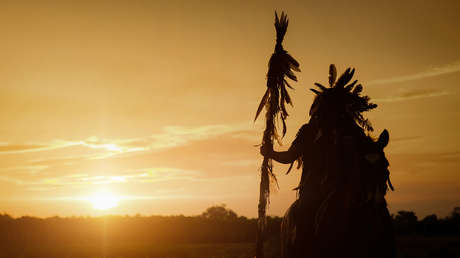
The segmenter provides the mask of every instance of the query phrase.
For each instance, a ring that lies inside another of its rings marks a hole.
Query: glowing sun
[[[107,210],[115,207],[118,206],[118,201],[120,200],[116,196],[109,192],[105,191],[101,191],[90,197],[90,201],[92,204],[94,209],[101,210]]]

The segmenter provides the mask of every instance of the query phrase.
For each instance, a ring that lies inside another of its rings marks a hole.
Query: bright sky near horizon
[[[223,203],[241,215],[255,217],[257,213],[260,157],[257,146],[262,138],[263,118],[254,124],[253,120],[258,103],[264,92],[268,59],[273,51],[275,34],[273,23],[274,9],[286,11],[290,20],[284,46],[300,63],[302,71],[292,93],[294,107],[290,111],[284,149],[288,147],[299,127],[306,122],[313,95],[308,90],[316,82],[326,82],[329,63],[335,63],[340,73],[349,66],[357,68],[355,76],[364,86],[364,92],[380,106],[368,115],[376,129],[375,136],[386,127],[390,133],[390,143],[386,150],[390,164],[391,178],[396,190],[387,196],[391,211],[413,210],[420,216],[436,213],[444,217],[456,206],[460,206],[460,107],[459,83],[460,79],[460,1],[366,1],[281,1],[187,1],[0,1],[0,190],[0,211],[16,216],[95,215],[105,212],[121,214],[199,214],[211,205]],[[272,197],[269,214],[281,215],[295,198],[294,188],[299,180],[299,170],[284,176],[287,166],[276,164],[280,188]],[[108,211],[98,211],[98,193],[108,191],[116,200]]]

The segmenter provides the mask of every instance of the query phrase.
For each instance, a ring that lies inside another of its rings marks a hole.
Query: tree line
[[[257,232],[257,219],[239,216],[233,211],[223,205],[210,207],[199,216],[113,216],[91,217],[57,217],[43,218],[27,217],[13,218],[7,214],[0,215],[0,248],[5,253],[15,253],[28,248],[36,248],[51,249],[57,246],[103,246],[109,243],[147,243],[164,244],[173,243],[186,244],[209,243],[245,243],[254,242]],[[435,215],[429,215],[422,219],[418,219],[414,212],[408,211],[400,211],[392,215],[395,232],[399,235],[448,236],[460,236],[460,208],[456,208],[450,215],[444,218],[439,218]],[[280,234],[281,217],[267,217],[267,224],[268,243],[271,239],[276,242]]]
[[[413,211],[399,211],[395,214],[392,214],[392,218],[395,231],[397,235],[412,235],[435,236],[460,236],[460,206],[453,209],[450,215],[444,218],[438,218],[436,214],[429,215],[423,218],[424,219],[419,219]]]

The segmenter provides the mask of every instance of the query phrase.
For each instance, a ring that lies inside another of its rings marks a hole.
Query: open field
[[[214,258],[252,258],[255,251],[255,247],[254,243],[225,243],[181,244],[137,243],[108,243],[96,244],[76,244],[64,246],[53,246],[52,244],[44,246],[25,246],[14,251],[6,253],[2,252],[1,257],[16,258],[65,258],[158,258],[162,257],[169,258],[201,258],[205,257]],[[401,258],[435,258],[460,257],[460,238],[426,237],[412,236],[414,237],[398,237]],[[273,239],[267,244],[266,253],[267,257],[279,257],[279,244]]]
[[[453,257],[457,258],[460,257],[460,237],[427,237],[413,236],[409,237],[398,237],[398,245],[400,249],[400,258],[442,258]]]

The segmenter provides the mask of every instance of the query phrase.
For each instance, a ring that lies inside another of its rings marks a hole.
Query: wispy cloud
[[[193,127],[177,126],[164,126],[162,132],[141,138],[115,139],[106,139],[93,136],[80,140],[55,140],[50,142],[40,143],[11,144],[7,143],[0,143],[0,154],[15,154],[46,151],[72,147],[85,147],[91,149],[103,151],[104,153],[97,155],[93,155],[93,158],[103,158],[122,153],[142,151],[157,150],[180,146],[192,141],[196,141],[214,137],[225,134],[235,132],[244,132],[250,129],[250,123],[240,123],[230,125],[222,124]]]
[[[438,67],[433,68],[419,73],[408,75],[397,77],[383,79],[379,79],[368,82],[367,85],[379,85],[386,84],[399,83],[409,81],[417,80],[425,78],[433,77],[452,73],[460,72],[460,61],[458,61],[444,66]]]
[[[244,123],[209,125],[192,127],[178,126],[165,127],[157,133],[145,137],[110,139],[93,136],[75,140],[56,140],[34,144],[23,144],[24,148],[6,148],[12,155],[0,155],[0,161],[5,161],[0,168],[0,181],[30,192],[34,191],[63,193],[71,189],[83,190],[106,185],[129,188],[141,185],[154,185],[160,189],[176,188],[185,183],[189,187],[189,191],[207,191],[207,187],[200,186],[232,180],[236,177],[246,176],[246,167],[257,166],[250,158],[253,148],[251,141],[254,124],[248,122]],[[238,170],[230,176],[225,176],[223,170],[235,169],[231,167],[237,166]],[[38,146],[30,152],[28,146]],[[225,163],[228,159],[235,161]],[[207,162],[202,162],[205,157]]]
[[[441,91],[437,90],[421,89],[423,90],[415,90],[404,93],[398,96],[393,96],[384,98],[380,98],[372,99],[376,102],[393,102],[411,100],[419,99],[423,98],[427,98],[444,96],[449,94],[450,93],[442,89]]]
[[[233,132],[237,132],[249,129],[249,123],[242,123],[240,124],[226,125],[222,124],[218,125],[209,125],[197,127],[168,126],[163,128],[163,133],[153,135],[150,137],[151,141],[150,147],[155,150],[156,149],[162,149],[170,147],[174,147],[185,144],[191,141],[194,141],[206,139]]]
[[[26,185],[34,187],[38,186],[43,188],[46,186],[57,186],[98,185],[102,185],[126,183],[130,183],[134,182],[139,183],[147,183],[180,180],[188,180],[190,181],[199,180],[202,174],[198,171],[166,167],[159,167],[155,168],[149,168],[132,170],[128,170],[110,175],[92,175],[83,173],[58,176],[36,176],[32,177],[27,175],[18,175],[0,176],[0,180],[10,182],[21,185]]]
[[[105,139],[98,139],[95,135],[84,140],[73,141],[71,140],[56,140],[49,142],[45,143],[33,144],[14,144],[2,143],[0,146],[0,154],[14,154],[35,152],[48,151],[65,148],[81,146],[86,147],[92,149],[97,149],[104,150],[117,153],[118,152],[129,152],[143,150],[145,149],[139,147],[123,146],[117,143],[117,140]]]
[[[0,145],[0,152],[22,152],[29,151],[33,150],[46,148],[48,146],[40,145],[29,144],[17,145],[4,143]]]
[[[42,165],[33,165],[29,166],[18,166],[12,167],[0,168],[0,172],[6,172],[15,171],[13,172],[21,171],[25,171],[30,174],[37,173],[40,171],[48,168],[48,166]]]
[[[3,143],[0,147],[0,154],[15,154],[24,153],[35,152],[52,150],[62,148],[64,148],[75,145],[74,143],[58,141],[53,143],[45,144],[46,143],[40,144],[15,144]]]

